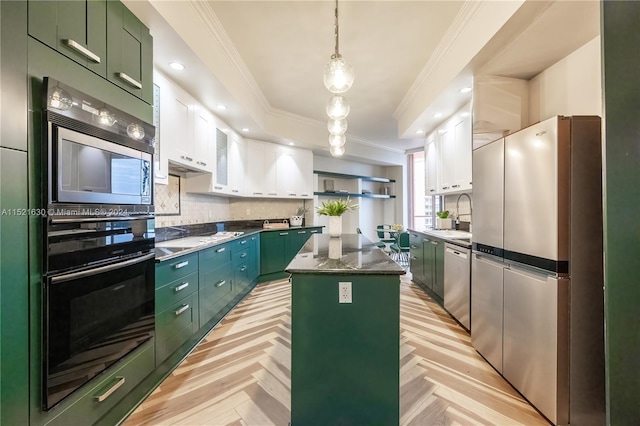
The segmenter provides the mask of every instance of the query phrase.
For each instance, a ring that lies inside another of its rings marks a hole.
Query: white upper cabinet
[[[182,166],[189,170],[198,171],[210,171],[208,159],[207,142],[208,132],[204,129],[207,125],[202,120],[208,121],[210,118],[204,118],[205,110],[196,103],[195,99],[178,86],[157,72],[154,75],[154,81],[157,86],[160,106],[159,121],[161,137],[161,148],[169,162]]]
[[[282,197],[293,198],[313,198],[313,155],[311,151],[303,150],[287,147],[280,147],[276,168],[277,172],[277,179],[278,195]]]
[[[426,145],[427,167],[427,191],[429,195],[453,193],[457,193],[472,190],[472,135],[470,105],[466,105],[447,120],[437,131],[438,142],[433,149],[437,151],[438,165],[433,169],[437,170],[437,192],[430,191],[433,186],[429,176],[431,166],[429,154],[428,140]]]
[[[439,161],[438,152],[438,136],[436,131],[427,136],[425,146],[425,154],[426,178],[425,189],[426,187],[425,195],[434,195],[439,192],[438,181],[438,165]]]
[[[258,197],[274,197],[278,196],[276,167],[278,155],[277,145],[259,141],[249,140],[247,147],[247,161],[248,169],[247,174],[248,180],[247,185],[248,191],[248,195]]]
[[[193,156],[197,167],[202,170],[211,172],[215,169],[215,165],[212,159],[215,154],[215,124],[213,116],[207,110],[201,106],[194,107],[194,145]]]

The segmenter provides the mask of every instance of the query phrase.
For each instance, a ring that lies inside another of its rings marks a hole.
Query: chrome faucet
[[[460,221],[459,204],[460,199],[462,196],[466,196],[468,198],[469,202],[470,209],[470,213],[464,215],[469,215],[471,220],[472,212],[472,201],[470,196],[466,193],[463,193],[458,196],[456,203],[456,223],[459,223]]]

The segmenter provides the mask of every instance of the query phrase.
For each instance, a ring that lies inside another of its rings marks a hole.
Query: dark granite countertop
[[[302,226],[298,227],[293,227],[278,229],[266,229],[255,227],[234,227],[231,232],[243,232],[242,235],[216,240],[215,238],[216,232],[207,232],[200,234],[190,235],[186,237],[156,242],[155,247],[155,256],[156,262],[160,262],[172,259],[176,257],[188,254],[246,237],[259,232],[281,231],[282,232],[295,229],[315,228],[318,226]]]
[[[285,270],[291,273],[338,274],[358,275],[362,274],[375,275],[401,275],[406,273],[404,269],[364,236],[356,234],[344,234],[338,238],[332,238],[327,234],[319,234],[311,237]]]
[[[457,230],[429,230],[431,229],[422,230],[408,229],[409,232],[416,232],[422,234],[426,236],[431,236],[462,247],[471,249],[472,245],[471,240],[472,235],[470,232]]]

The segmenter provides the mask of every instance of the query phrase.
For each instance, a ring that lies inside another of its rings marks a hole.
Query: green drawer
[[[187,296],[198,290],[198,272],[194,272],[186,276],[180,278],[156,290],[155,295],[155,302],[156,312],[160,312],[163,311],[171,305],[176,303]]]
[[[79,399],[47,424],[47,426],[62,426],[92,424],[102,417],[147,376],[155,367],[154,347],[151,341],[125,359],[123,364],[118,367],[119,363],[112,367],[113,371],[104,376],[97,376],[101,379],[92,386],[87,386],[88,391]],[[99,397],[103,401],[98,401]]]
[[[231,247],[230,243],[226,243],[203,250],[199,251],[199,260],[200,270],[212,270],[218,268],[231,261]]]
[[[200,281],[199,296],[199,304],[200,328],[206,324],[234,297],[233,286],[233,272],[230,268],[224,267],[210,273],[205,279]]]
[[[249,267],[247,263],[240,263],[242,264],[235,265],[233,269],[233,275],[234,277],[233,282],[233,286],[234,294],[239,294],[243,292],[246,288],[250,284],[251,280],[249,276]]]
[[[165,310],[156,315],[156,346],[157,358],[156,362],[159,364],[177,349],[190,337],[198,330],[198,298],[197,293],[193,293]]]
[[[188,255],[177,257],[160,263],[156,265],[156,288],[162,287],[168,283],[175,281],[198,270],[198,253],[193,253]]]
[[[240,251],[234,252],[232,252],[232,265],[234,266],[238,265],[242,263],[246,263],[249,259],[250,252],[250,247],[246,245],[246,248]]]
[[[234,252],[240,251],[245,249],[248,248],[251,238],[251,236],[246,236],[233,241],[228,244],[231,246],[231,251]]]

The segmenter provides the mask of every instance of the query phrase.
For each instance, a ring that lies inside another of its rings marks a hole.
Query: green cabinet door
[[[412,280],[417,283],[423,285],[425,284],[425,276],[423,242],[424,235],[412,232],[410,234],[410,269],[412,276]]]
[[[28,4],[28,32],[33,37],[103,77],[106,75],[107,59],[106,0],[44,1],[30,0]]]
[[[430,237],[426,237],[423,242],[424,258],[424,266],[425,284],[427,289],[433,290],[434,284],[434,273],[435,251],[435,246],[439,243]]]
[[[8,149],[0,148],[0,315],[0,425],[17,425],[28,424],[28,342],[29,336],[28,299],[27,248],[28,227],[26,211],[27,205],[27,153]]]
[[[286,266],[285,262],[286,260],[287,243],[289,234],[289,231],[270,231],[262,234],[260,240],[261,268],[261,274],[264,275],[283,271]]]
[[[433,275],[432,279],[433,285],[433,292],[437,295],[443,300],[444,298],[444,257],[445,247],[444,241],[440,240],[434,240],[436,244],[433,245],[433,260],[432,271]]]
[[[260,234],[250,236],[250,245],[248,267],[248,278],[250,282],[252,282],[257,279],[261,272],[260,263]]]
[[[107,79],[122,88],[143,100],[149,104],[153,104],[153,62],[152,57],[153,41],[148,29],[119,1],[107,1],[107,32],[108,36],[107,53]]]

